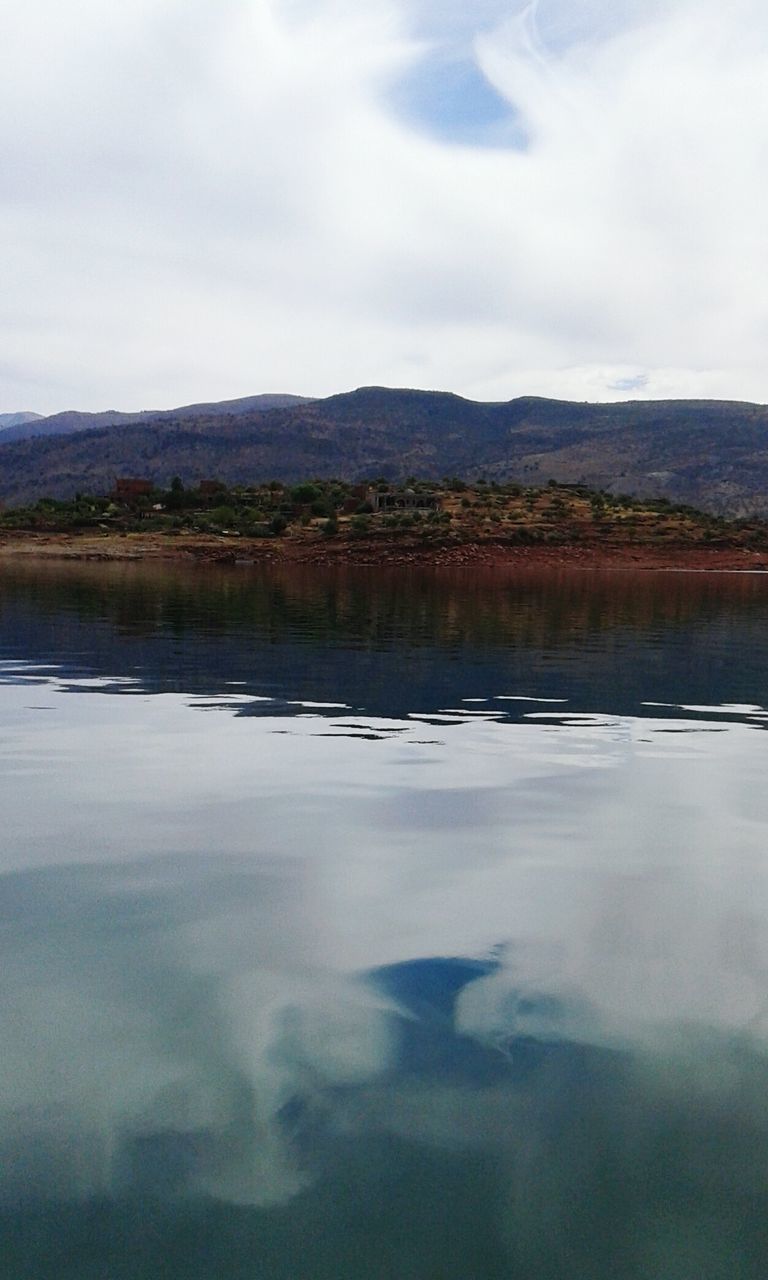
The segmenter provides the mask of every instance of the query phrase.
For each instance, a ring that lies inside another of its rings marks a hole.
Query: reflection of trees
[[[768,599],[764,582],[759,575],[579,570],[548,568],[499,570],[489,568],[420,570],[273,566],[266,570],[226,569],[143,564],[45,564],[4,566],[0,587],[0,609],[18,602],[108,624],[123,636],[191,631],[213,633],[255,627],[272,641],[297,633],[326,643],[375,645],[390,644],[506,647],[571,644],[582,638],[620,628],[644,631],[719,620],[761,621]]]
[[[9,565],[0,577],[0,620],[4,656],[56,664],[88,674],[137,677],[144,688],[215,694],[236,680],[244,693],[342,703],[394,716],[455,705],[454,699],[507,693],[570,698],[579,709],[636,713],[643,701],[708,703],[764,701],[766,582],[761,576],[546,569],[535,570],[272,567],[261,569],[114,563]]]

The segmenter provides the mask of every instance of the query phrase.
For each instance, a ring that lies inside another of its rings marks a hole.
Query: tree
[[[166,497],[166,504],[169,510],[178,510],[184,507],[186,494],[183,483],[179,475],[175,475],[172,479],[170,485],[170,489]]]
[[[320,495],[320,491],[314,483],[308,482],[297,485],[290,490],[291,500],[296,503],[309,504],[319,499]]]

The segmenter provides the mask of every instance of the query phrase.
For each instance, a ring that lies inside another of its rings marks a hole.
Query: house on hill
[[[152,480],[141,478],[120,477],[115,479],[113,492],[111,496],[116,502],[131,503],[142,497],[148,496],[155,490]]]
[[[425,491],[416,491],[411,488],[400,490],[388,490],[382,491],[370,489],[367,495],[367,500],[374,512],[407,511],[427,511],[439,509],[440,505],[440,496],[437,492]]]

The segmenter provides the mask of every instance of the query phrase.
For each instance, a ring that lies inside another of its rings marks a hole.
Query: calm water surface
[[[762,575],[541,572],[189,571],[138,566],[25,564],[0,567],[0,1276],[5,1280],[624,1280],[765,1280],[768,1254],[768,581]]]

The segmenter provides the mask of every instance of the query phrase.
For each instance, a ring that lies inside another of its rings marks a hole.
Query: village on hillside
[[[98,533],[210,534],[222,538],[281,539],[302,542],[330,539],[436,544],[478,542],[506,545],[553,545],[622,543],[768,547],[768,526],[757,520],[730,521],[661,499],[645,499],[552,482],[542,488],[479,482],[469,484],[458,478],[447,478],[438,483],[412,479],[396,486],[381,478],[362,485],[335,479],[314,479],[290,486],[276,480],[263,485],[228,487],[215,478],[187,487],[179,476],[165,489],[142,477],[116,477],[108,495],[78,495],[71,500],[41,499],[32,506],[0,512],[0,529],[7,532]]]

